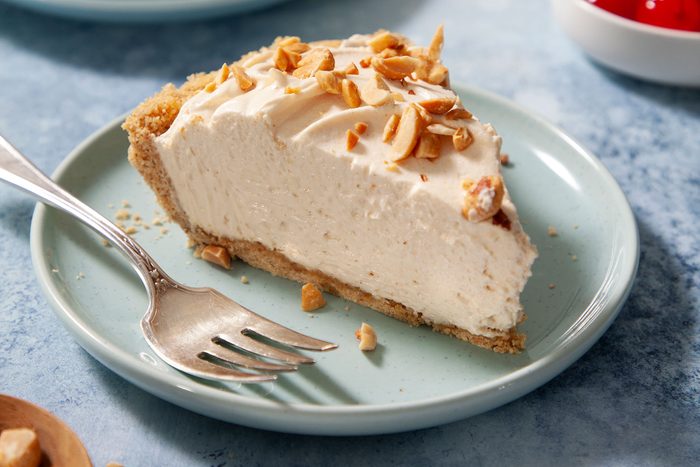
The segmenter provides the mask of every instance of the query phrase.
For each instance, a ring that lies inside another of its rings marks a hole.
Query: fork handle
[[[0,179],[23,190],[48,204],[66,212],[79,220],[107,239],[125,255],[139,274],[149,290],[149,294],[153,294],[153,288],[157,281],[164,278],[168,278],[146,251],[135,241],[110,221],[63,189],[37,168],[4,138],[0,135]]]

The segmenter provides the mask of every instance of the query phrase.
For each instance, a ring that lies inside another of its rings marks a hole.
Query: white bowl
[[[695,87],[700,86],[700,32],[680,31],[643,24],[613,14],[595,6],[584,0],[551,0],[555,17],[565,32],[593,58],[603,64],[617,71],[641,78],[662,83]]]

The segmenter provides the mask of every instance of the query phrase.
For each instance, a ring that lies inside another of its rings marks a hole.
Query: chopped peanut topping
[[[359,71],[357,67],[354,63],[355,62],[352,62],[343,70],[345,74],[350,75],[358,75]]]
[[[341,82],[338,77],[334,72],[330,71],[319,70],[314,75],[321,89],[326,92],[332,94],[341,94]]]
[[[377,56],[383,58],[389,58],[396,57],[400,55],[398,51],[394,49],[391,49],[387,48],[378,53]]]
[[[443,65],[438,63],[432,66],[428,74],[426,81],[432,84],[438,85],[442,85],[447,79],[448,75],[448,69]]]
[[[395,153],[394,162],[402,160],[408,157],[412,152],[425,125],[423,119],[415,106],[409,105],[404,110],[401,116],[392,145],[392,148]]]
[[[286,88],[285,86],[284,93],[287,94],[299,94],[301,91],[301,89],[297,87],[295,87],[287,86]]]
[[[386,58],[376,56],[371,58],[371,64],[374,69],[388,79],[399,80],[408,76],[416,69],[420,61],[410,56],[401,56]]]
[[[215,83],[220,84],[224,82],[228,79],[230,72],[228,65],[224,63],[221,68],[217,74],[217,79],[216,77]]]
[[[373,52],[377,53],[381,52],[386,49],[394,49],[399,47],[403,42],[399,36],[387,31],[383,31],[376,34],[373,38],[368,41],[368,45],[372,48]]]
[[[365,57],[359,61],[361,67],[363,68],[367,68],[370,66],[372,57]]]
[[[386,166],[386,170],[392,172],[398,172],[400,171],[398,166],[397,164],[392,162]]]
[[[457,151],[462,151],[469,147],[473,141],[473,138],[471,134],[468,129],[462,127],[457,129],[453,135],[453,145]]]
[[[355,333],[356,338],[360,341],[359,344],[359,349],[363,351],[372,351],[376,349],[377,343],[377,338],[376,333],[373,327],[368,324],[363,322],[360,327]]]
[[[500,210],[504,193],[504,188],[502,180],[500,176],[485,176],[468,189],[463,208],[462,213],[465,218],[472,222],[479,222],[492,217]]]
[[[352,81],[348,79],[343,79],[341,83],[341,91],[343,99],[348,106],[352,108],[360,107],[361,103],[361,100],[359,91],[357,85]]]
[[[359,135],[352,130],[348,129],[346,132],[346,147],[347,151],[352,151],[356,145],[359,140]]]
[[[199,253],[202,259],[225,268],[226,269],[231,269],[231,257],[228,251],[223,247],[215,245],[207,245]]]
[[[297,64],[298,68],[293,72],[293,76],[302,79],[304,79],[314,75],[318,70],[329,71],[334,70],[335,64],[335,60],[329,49],[319,49],[315,50],[312,50],[305,55]]]
[[[444,115],[447,120],[469,120],[473,118],[472,113],[466,109],[460,108],[456,108],[451,110]]]
[[[447,113],[454,105],[456,101],[456,98],[434,98],[425,100],[419,102],[419,104],[429,112],[435,114],[441,115]]]
[[[284,49],[280,47],[276,49],[273,55],[273,62],[275,67],[281,71],[287,71],[292,68],[287,54]]]
[[[363,101],[372,106],[378,107],[388,103],[391,99],[391,93],[389,87],[379,75],[376,74],[365,83],[360,90],[360,95]]]
[[[326,302],[321,291],[312,283],[307,283],[302,286],[301,293],[301,307],[303,311],[310,312],[325,306]]]
[[[240,89],[245,92],[255,87],[256,83],[254,79],[249,76],[248,75],[243,67],[237,64],[233,64],[231,68],[232,73],[237,82]]]
[[[440,137],[428,131],[423,131],[418,142],[415,152],[415,157],[418,158],[434,159],[440,156]]]
[[[211,82],[205,86],[204,91],[208,93],[212,93],[215,89],[216,91],[217,86],[215,82]]]
[[[272,45],[273,49],[275,47],[280,48],[288,46],[295,44],[302,42],[301,41],[300,37],[296,36],[279,36],[275,38],[275,39]]]
[[[448,136],[453,136],[457,130],[455,129],[439,123],[435,123],[428,125],[427,129],[428,131],[437,135]]]
[[[392,92],[391,95],[391,96],[395,103],[396,102],[405,102],[405,99],[401,93],[396,92]]]
[[[427,175],[425,174],[420,174],[420,177],[423,182],[427,182],[429,180]]]
[[[364,134],[368,128],[368,124],[364,122],[357,122],[354,126],[355,131],[360,135]]]
[[[311,48],[308,44],[299,42],[297,43],[291,44],[284,46],[284,48],[287,52],[291,52],[295,53],[300,54],[307,52]]]
[[[428,49],[428,56],[429,60],[436,62],[440,60],[440,57],[444,41],[444,30],[443,25],[439,25],[431,41],[430,45]]]
[[[383,139],[382,137],[383,142],[388,143],[394,136],[396,132],[401,117],[397,114],[392,114],[388,120],[384,128],[383,133]]]

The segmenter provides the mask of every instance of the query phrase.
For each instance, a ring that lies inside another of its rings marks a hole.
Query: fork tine
[[[314,363],[314,359],[294,353],[281,350],[269,345],[260,342],[248,336],[238,333],[233,334],[219,334],[217,338],[235,347],[240,348],[249,352],[269,358],[278,360],[295,365],[300,364],[307,364]]]
[[[298,367],[294,365],[278,364],[267,362],[246,356],[240,353],[217,344],[215,341],[209,346],[200,354],[200,359],[204,355],[222,360],[235,365],[250,369],[269,371],[294,371]]]
[[[242,372],[213,363],[195,356],[186,360],[174,361],[170,359],[166,359],[167,363],[181,371],[202,378],[212,380],[220,380],[244,383],[257,383],[277,380],[277,376],[273,374],[263,374]]]
[[[278,324],[263,318],[248,324],[243,332],[252,331],[266,338],[291,346],[308,350],[323,351],[334,349],[338,345],[329,342],[313,338],[297,332]]]

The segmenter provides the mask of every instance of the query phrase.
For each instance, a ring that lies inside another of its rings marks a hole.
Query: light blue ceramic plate
[[[228,14],[241,13],[263,8],[285,0],[4,0],[10,3],[44,13],[77,19],[95,20],[113,22],[155,22],[202,19]]]
[[[331,297],[322,312],[300,312],[300,285],[238,263],[228,272],[193,258],[177,225],[169,225],[167,234],[156,227],[138,232],[136,237],[175,279],[193,285],[212,285],[257,312],[300,331],[339,343],[339,350],[315,355],[318,364],[281,376],[278,382],[255,385],[226,385],[199,380],[175,371],[157,359],[140,335],[139,320],[146,307],[146,293],[137,276],[113,249],[104,247],[97,235],[62,213],[39,204],[33,220],[31,242],[36,273],[55,311],[80,344],[99,361],[139,387],[178,405],[206,415],[244,425],[287,432],[334,435],[387,433],[416,429],[461,419],[512,401],[548,381],[581,356],[607,329],[629,293],[639,257],[636,223],[622,191],[598,160],[560,131],[505,100],[474,89],[462,88],[460,93],[467,107],[498,128],[513,163],[503,171],[527,231],[541,252],[522,298],[528,317],[522,328],[528,335],[528,350],[517,356],[495,354],[422,328],[412,328],[365,308]],[[53,176],[60,184],[111,219],[123,199],[148,221],[158,213],[152,194],[126,160],[127,140],[118,120],[87,139],[61,165]],[[381,344],[374,353],[359,352],[353,332],[363,320],[374,325]],[[547,236],[548,225],[558,228],[559,237]],[[247,286],[239,281],[241,274],[251,278]]]

